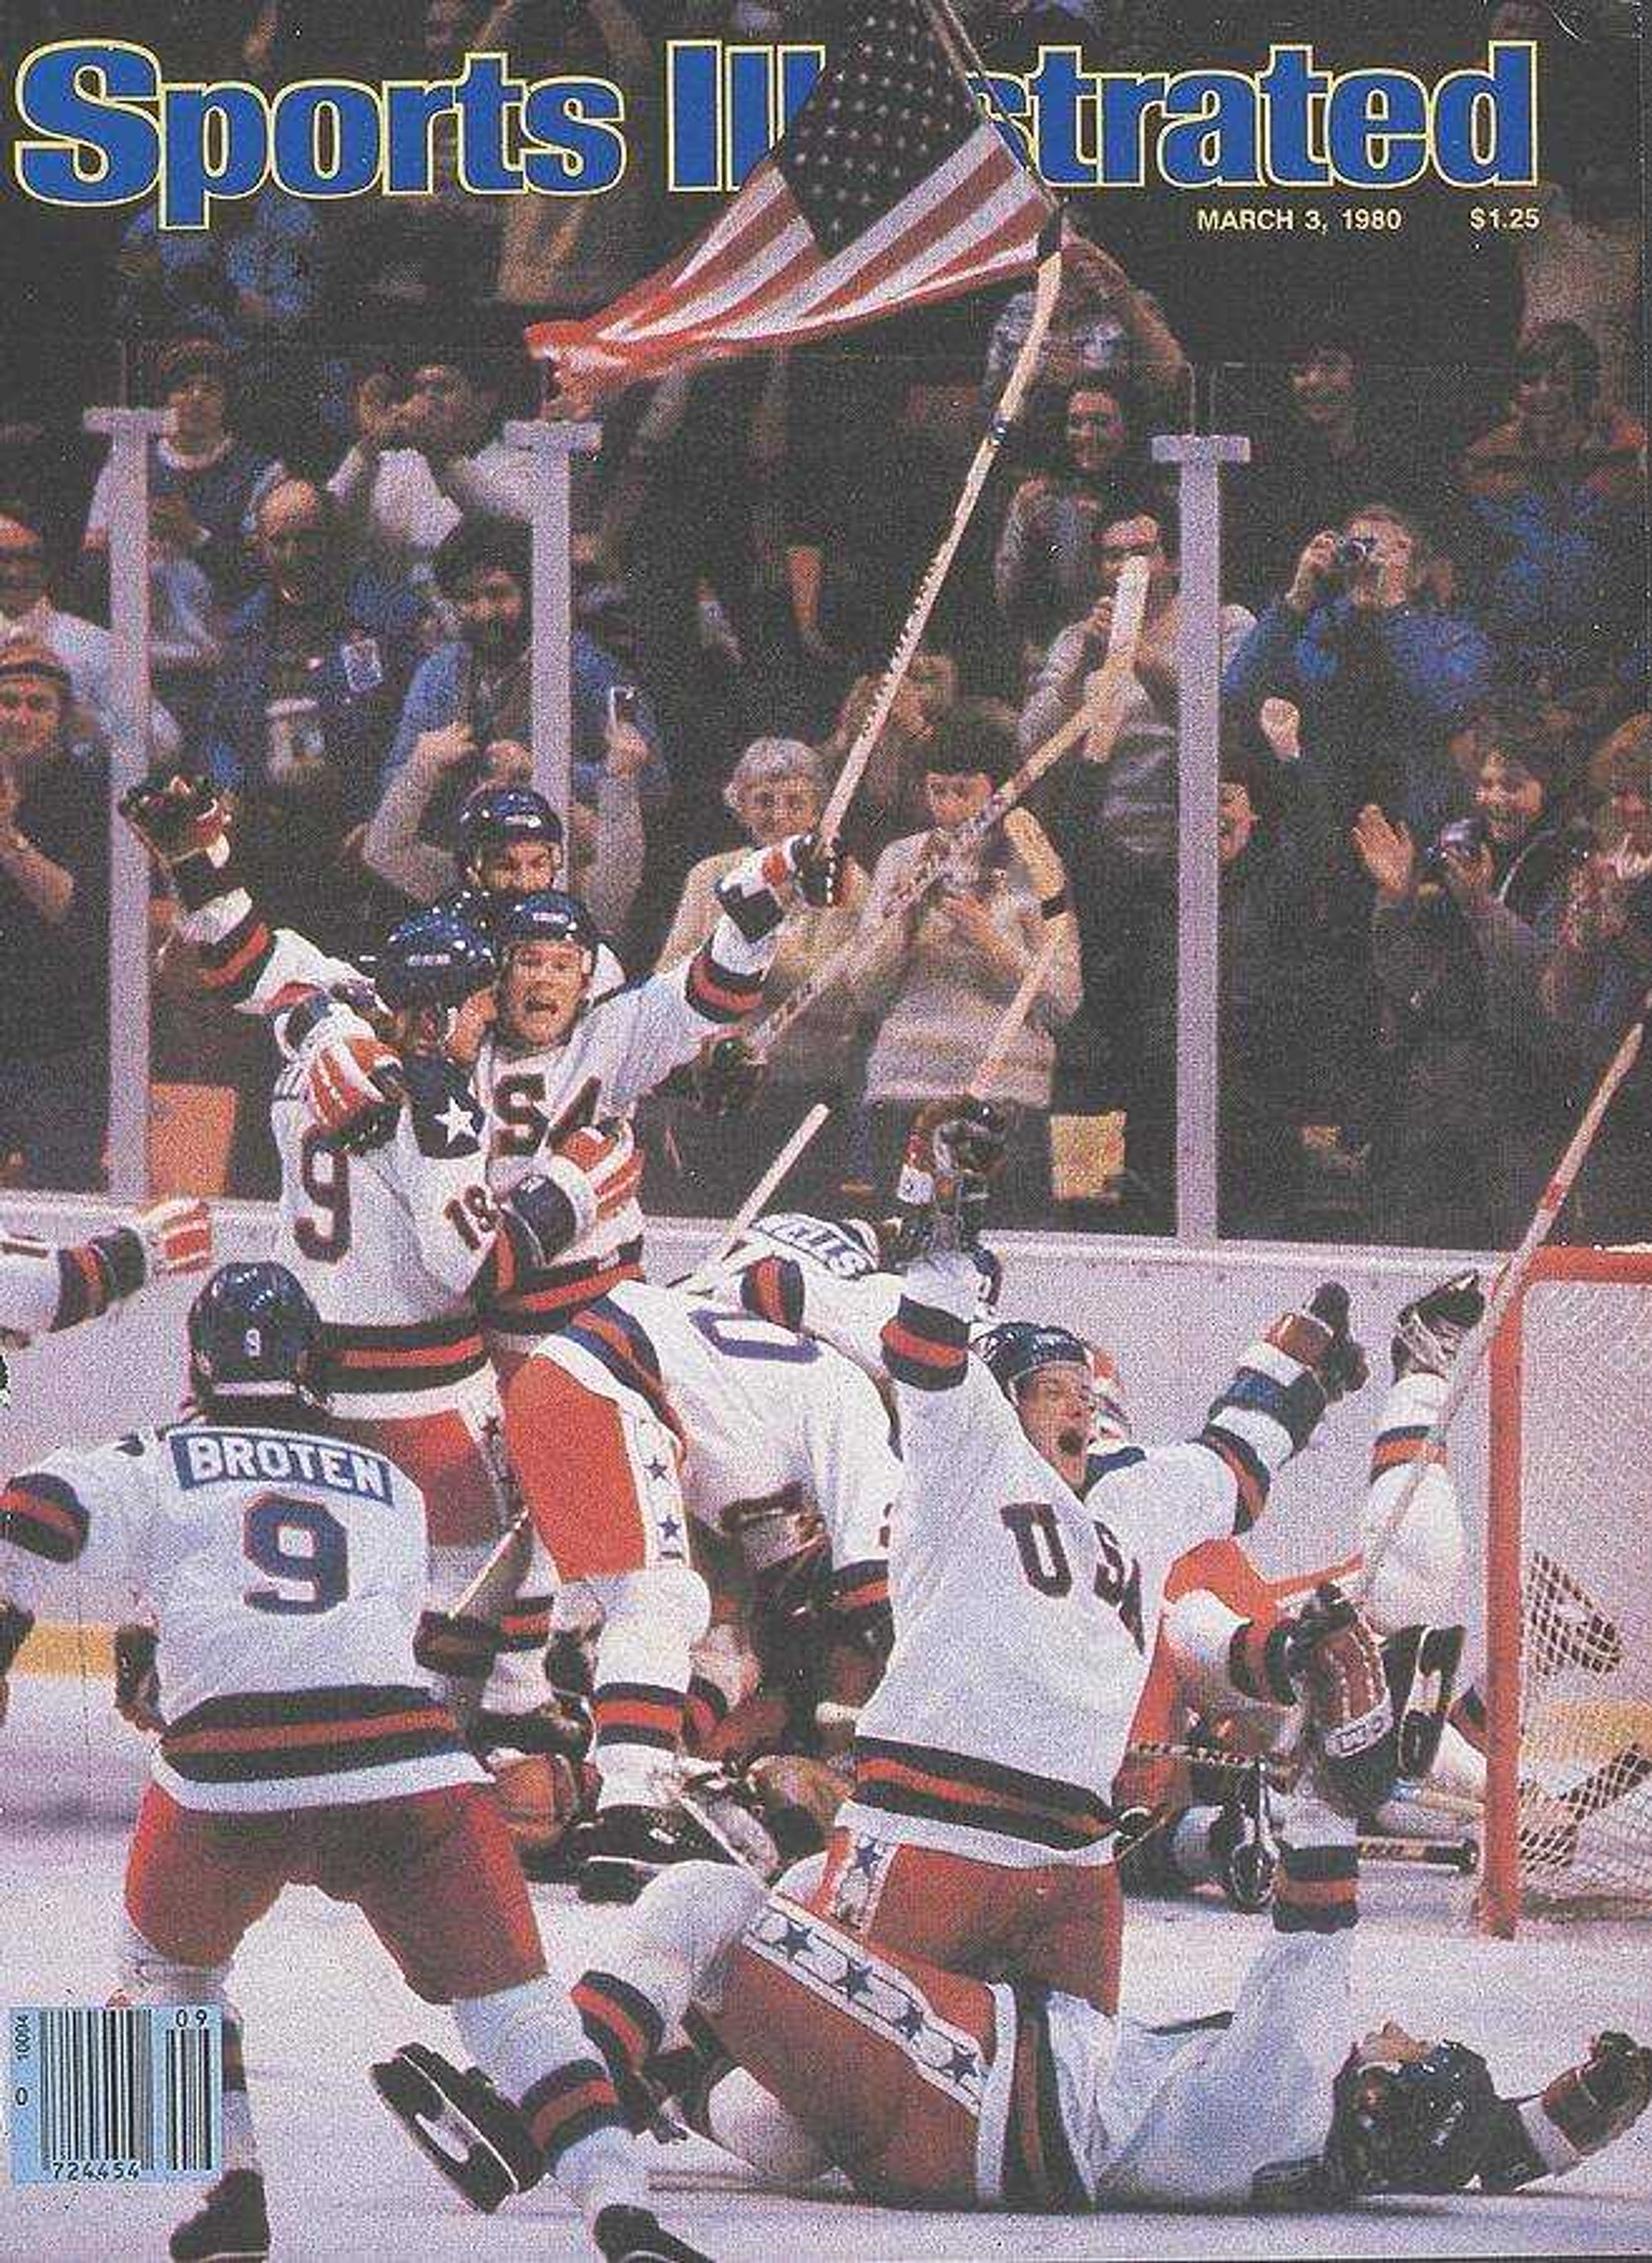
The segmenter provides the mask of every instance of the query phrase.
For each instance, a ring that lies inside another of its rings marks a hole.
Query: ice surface
[[[369,2060],[415,2036],[453,2049],[444,2017],[414,1999],[357,1914],[307,1890],[291,1891],[242,1948],[233,1991],[245,2017],[253,2101],[265,2155],[278,2258],[416,2263],[594,2255],[578,2217],[549,2187],[490,2220],[472,2215],[424,2164],[379,2106],[365,2081]],[[863,2205],[834,2190],[783,2195],[756,2191],[738,2165],[694,2141],[658,2151],[659,2209],[683,2235],[728,2263],[772,2263],[780,2257],[888,2259],[1628,2253],[1652,2252],[1652,2116],[1647,2124],[1565,2182],[1497,2202],[1468,2197],[1369,2204],[1354,2216],[1038,2217],[906,2214]],[[1462,1884],[1389,1872],[1367,1877],[1357,1958],[1361,2008],[1424,2035],[1452,2034],[1487,2051],[1502,2088],[1537,2088],[1607,2025],[1652,2036],[1652,1927],[1573,1924],[1534,1927],[1510,1944],[1473,1934]],[[104,1683],[19,1675],[0,1745],[0,2005],[100,2000],[114,1984],[113,1933],[129,1815],[142,1774],[143,1742],[112,1716]],[[0,2255],[9,2263],[78,2263],[164,2254],[167,2229],[190,2208],[189,2187],[11,2187],[0,2167]],[[1234,1974],[1258,1937],[1256,1924],[1206,1905],[1140,1904],[1130,1910],[1126,1983],[1131,2004],[1153,2017],[1180,2017],[1230,2001]],[[536,1893],[552,1970],[572,1977],[615,1920],[546,1888]]]

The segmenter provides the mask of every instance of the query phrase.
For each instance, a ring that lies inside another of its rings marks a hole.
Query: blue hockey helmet
[[[975,1348],[1003,1393],[1014,1403],[1020,1385],[1037,1370],[1054,1365],[1078,1367],[1093,1378],[1090,1348],[1082,1338],[1064,1327],[1026,1320],[996,1322],[976,1340]]]
[[[542,842],[559,853],[565,840],[562,821],[545,798],[530,786],[512,785],[481,788],[470,795],[459,810],[455,823],[455,850],[461,870],[472,885],[480,885],[480,861],[487,853],[522,841]]]
[[[545,889],[516,899],[501,909],[494,918],[494,931],[501,962],[508,960],[514,949],[536,942],[577,944],[594,969],[602,938],[588,908],[578,898],[559,890]]]
[[[187,1323],[191,1390],[200,1400],[299,1398],[317,1401],[321,1396],[316,1379],[322,1325],[314,1305],[293,1274],[276,1262],[228,1263],[216,1270],[193,1300]]]
[[[1454,2041],[1422,2046],[1396,2028],[1387,2028],[1350,2053],[1333,2086],[1331,2129],[1324,2156],[1326,2171],[1348,2194],[1380,2192],[1442,2194],[1462,2188],[1478,2171],[1497,2136],[1500,2103],[1484,2058]]]
[[[375,979],[379,999],[392,1011],[422,1007],[455,1009],[496,980],[499,962],[493,944],[484,932],[448,908],[433,907],[402,921],[387,936],[376,960]]]

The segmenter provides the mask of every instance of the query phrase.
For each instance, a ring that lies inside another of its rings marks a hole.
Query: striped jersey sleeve
[[[134,1581],[136,1550],[153,1504],[147,1462],[130,1440],[83,1451],[61,1451],[12,1476],[0,1491],[0,1594],[28,1610],[51,1609],[53,1594],[65,1574],[90,1571],[98,1577]]]
[[[1326,1395],[1316,1372],[1299,1354],[1298,1314],[1285,1316],[1247,1348],[1230,1383],[1212,1404],[1196,1443],[1220,1460],[1232,1478],[1235,1493],[1235,1531],[1247,1530],[1263,1511],[1273,1477],[1306,1443],[1326,1409]]]

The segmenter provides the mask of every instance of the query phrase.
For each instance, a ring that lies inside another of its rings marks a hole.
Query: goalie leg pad
[[[424,2154],[474,2209],[488,2215],[506,2200],[531,2189],[544,2173],[544,2156],[523,2115],[479,2070],[461,2071],[428,2046],[411,2042],[371,2069],[375,2090]]]

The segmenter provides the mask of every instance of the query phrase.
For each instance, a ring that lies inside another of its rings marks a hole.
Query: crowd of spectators
[[[867,951],[781,1044],[739,1138],[669,1091],[652,1111],[648,1199],[656,1208],[722,1213],[816,1096],[836,1106],[793,1191],[819,1204],[871,1200],[887,1186],[910,1105],[965,1081],[1043,939],[1050,859],[1071,907],[1001,1088],[1020,1110],[1006,1201],[1016,1221],[1164,1232],[1175,1206],[1179,546],[1174,491],[1148,443],[1199,409],[1252,437],[1252,465],[1227,485],[1220,878],[1222,964],[1221,1214],[1224,1233],[1482,1247],[1514,1240],[1567,1126],[1646,987],[1652,946],[1641,364],[1623,218],[1583,159],[1537,192],[1545,227],[1510,255],[1508,310],[1470,368],[1407,369],[1353,303],[1320,299],[1280,329],[1260,320],[1218,372],[1177,306],[1175,261],[1093,241],[1112,212],[1071,201],[1061,295],[1026,415],[1006,445],[850,810],[848,900],[790,933],[764,994],[773,1005],[865,924]],[[107,886],[100,842],[114,720],[107,621],[112,476],[73,438],[85,402],[124,393],[172,412],[149,457],[154,763],[208,773],[234,805],[241,850],[271,910],[345,955],[453,883],[453,819],[468,792],[530,770],[529,462],[501,430],[537,401],[516,336],[523,316],[602,306],[703,218],[632,187],[581,203],[465,197],[305,207],[271,190],[220,206],[206,232],[168,236],[141,210],[105,246],[115,336],[75,399],[0,404],[0,1173],[52,1187],[100,1182]],[[574,466],[572,878],[631,972],[677,962],[710,930],[715,880],[740,848],[811,824],[825,803],[1031,319],[1029,293],[999,291],[930,324],[666,379],[605,404],[601,452]],[[632,85],[644,140],[660,28],[642,0],[415,6],[396,44],[285,0],[211,11],[228,74],[271,85],[336,54],[359,76],[500,46],[527,72],[589,68]],[[1148,610],[1116,734],[1081,743],[1033,797],[1042,870],[1000,833],[913,913],[877,924],[905,871],[1085,704],[1129,560],[1148,565]],[[1652,1085],[1622,1105],[1569,1221],[1578,1238],[1648,1238],[1638,1146]],[[240,1088],[255,1117],[263,1057],[163,983],[156,1052],[169,1081]],[[702,4],[675,11],[672,33],[783,37],[787,10]],[[1172,10],[1064,10],[1123,58]],[[226,1168],[236,1191],[266,1191],[268,1158],[244,1122]]]

